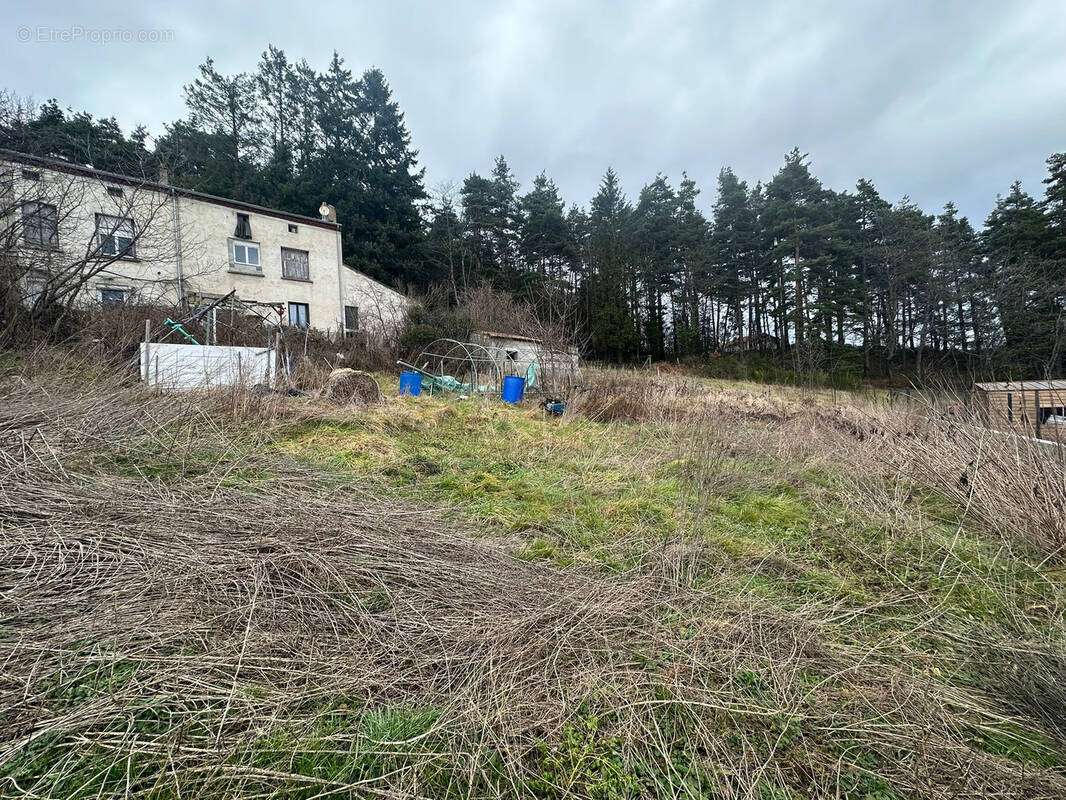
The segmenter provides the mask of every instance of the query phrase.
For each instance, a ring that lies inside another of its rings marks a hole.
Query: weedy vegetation
[[[385,377],[385,404],[355,409],[239,390],[162,395],[124,381],[108,366],[42,351],[6,359],[0,390],[0,796],[43,798],[151,797],[720,798],[1058,798],[1066,796],[1066,575],[1066,480],[1061,453],[984,430],[966,418],[882,405],[868,397],[638,372],[592,372],[562,418],[482,399],[400,398]]]

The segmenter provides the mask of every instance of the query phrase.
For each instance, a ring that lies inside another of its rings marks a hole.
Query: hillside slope
[[[362,410],[337,409],[298,399],[244,395],[162,396],[119,384],[102,369],[30,359],[8,367],[0,399],[4,480],[0,494],[0,782],[4,796],[51,797],[856,797],[1064,797],[1064,579],[1055,553],[1063,532],[1061,469],[1052,455],[1013,446],[959,422],[799,392],[633,375],[596,375],[562,420],[488,401],[425,397]]]

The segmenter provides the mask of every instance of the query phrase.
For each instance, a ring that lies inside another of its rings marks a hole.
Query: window
[[[1043,407],[1039,408],[1041,424],[1066,425],[1066,407],[1057,406],[1059,407]]]
[[[507,361],[516,362],[518,359],[518,350],[506,350],[505,352]]]
[[[309,256],[308,251],[292,249],[281,247],[282,271],[282,277],[286,279],[309,281]]]
[[[96,217],[96,225],[97,243],[99,252],[105,255],[126,258],[135,258],[134,241],[134,227],[131,219],[99,214]]]
[[[41,173],[37,171],[24,169],[22,172],[22,177],[27,180],[39,181],[41,177]]]
[[[309,327],[309,305],[305,303],[288,302],[288,315],[289,325],[294,327],[305,328]]]
[[[45,279],[37,277],[31,277],[26,279],[23,285],[23,302],[26,307],[31,308],[35,305],[39,297],[45,292],[46,284]]]
[[[358,307],[346,305],[344,308],[344,321],[346,330],[350,332],[357,331],[359,327],[359,320]]]
[[[252,238],[252,234],[250,224],[249,215],[237,213],[237,222],[234,234],[234,238],[243,239],[247,240]]]
[[[232,251],[231,253],[232,265],[244,269],[239,271],[253,271],[257,273],[261,272],[260,257],[260,249],[258,243],[239,241],[232,241]]]
[[[121,188],[113,187],[108,187],[107,192],[110,197],[121,199],[123,196],[123,191]]]
[[[104,307],[112,307],[124,305],[127,299],[127,291],[124,289],[108,288],[100,288],[101,302]]]
[[[288,224],[288,232],[293,234],[298,233],[298,226],[295,224]]]
[[[55,206],[37,202],[27,202],[22,205],[23,238],[27,243],[47,247],[58,247],[58,221],[57,210]]]

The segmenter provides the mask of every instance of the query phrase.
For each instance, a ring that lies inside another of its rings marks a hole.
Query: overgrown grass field
[[[2,528],[0,794],[31,797],[731,797],[743,798],[1066,797],[1066,653],[1064,649],[1066,486],[1060,455],[985,431],[972,420],[883,407],[859,396],[649,373],[591,373],[561,419],[544,414],[531,399],[517,408],[483,398],[395,397],[395,378],[380,378],[388,401],[368,408],[335,408],[319,401],[235,392],[161,396],[119,383],[103,370],[36,358],[11,364],[4,382]]]

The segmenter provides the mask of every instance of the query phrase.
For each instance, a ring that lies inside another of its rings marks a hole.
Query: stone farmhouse
[[[70,272],[70,279],[84,281],[77,294],[77,305],[135,303],[200,305],[234,292],[240,302],[283,325],[311,328],[340,335],[390,336],[402,325],[409,301],[404,295],[343,264],[341,229],[332,207],[323,202],[318,217],[303,216],[171,186],[163,174],[158,181],[131,177],[0,149],[5,230],[14,236],[26,297],[32,299],[50,277]]]

